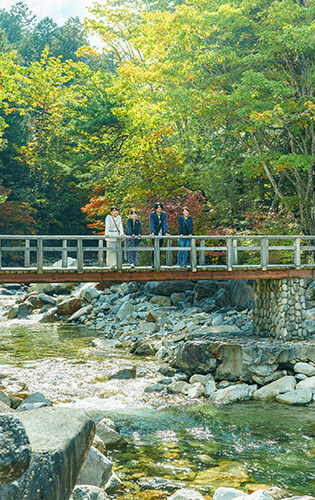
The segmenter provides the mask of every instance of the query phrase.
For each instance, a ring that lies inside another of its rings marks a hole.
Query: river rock
[[[70,295],[77,286],[77,283],[55,283],[54,286],[54,294],[59,295]]]
[[[87,484],[96,486],[100,487],[104,486],[110,477],[112,473],[112,462],[100,452],[95,448],[92,445],[87,456],[80,471],[76,484],[78,485],[82,484],[83,485]]]
[[[198,382],[206,386],[207,383],[211,380],[213,381],[214,379],[212,374],[203,375],[199,374],[195,374],[190,377],[189,382],[191,384],[195,384],[193,383]]]
[[[28,467],[30,462],[31,456],[30,442],[26,432],[25,428],[19,419],[12,415],[0,415],[0,484],[5,484],[13,482],[23,474]]]
[[[279,394],[276,398],[277,401],[283,403],[291,405],[303,405],[307,404],[311,402],[313,397],[312,390],[307,388],[303,388],[291,391],[290,391],[283,394]]]
[[[155,295],[150,298],[150,303],[152,304],[156,304],[163,307],[169,307],[172,305],[170,297],[161,295]]]
[[[35,283],[37,284],[32,284],[28,287],[27,292],[30,293],[36,292],[38,293],[53,294],[55,290],[55,288],[53,284],[49,283]]]
[[[18,306],[16,305],[12,307],[8,310],[7,315],[8,320],[11,320],[16,318],[18,314]]]
[[[230,283],[230,288],[231,304],[239,311],[246,309],[252,309],[254,302],[254,291],[253,286],[249,284],[248,280],[233,280],[231,284]]]
[[[253,395],[254,399],[263,400],[273,399],[280,394],[295,390],[296,386],[296,379],[291,376],[285,376],[267,385],[262,387],[256,391],[255,391]]]
[[[123,488],[123,483],[115,472],[112,472],[112,473],[109,479],[106,483],[104,487],[105,491],[110,494],[114,492]]]
[[[163,282],[156,281],[152,282],[147,282],[144,287],[144,291],[145,295],[149,296],[154,295],[159,295],[170,296],[174,293],[182,293],[188,290],[192,290],[195,286],[193,282],[187,281],[167,281]]]
[[[94,420],[81,410],[75,409],[49,407],[20,413],[18,417],[24,426],[30,442],[32,452],[30,465],[24,474],[17,480],[17,484],[21,498],[35,500],[68,500],[74,487],[77,476],[92,442],[95,428]]]
[[[231,500],[244,496],[249,496],[240,490],[234,488],[220,487],[218,488],[217,488],[213,496],[213,500]]]
[[[80,318],[89,314],[93,310],[93,306],[94,305],[90,304],[80,308],[70,316],[69,321],[69,322],[78,320]],[[82,300],[80,299],[75,299],[78,300]]]
[[[96,434],[95,434],[92,445],[100,452],[104,455],[106,455],[106,446],[102,439]]]
[[[185,293],[181,293],[175,292],[176,293],[172,293],[170,297],[171,299],[172,304],[176,306],[179,302],[181,302],[185,300]]]
[[[128,301],[129,302],[124,302],[120,307],[116,315],[116,318],[119,320],[125,320],[133,313],[134,309],[134,307],[132,303]]]
[[[52,402],[46,398],[43,394],[39,392],[34,392],[36,393],[33,393],[20,404],[17,409],[16,412],[21,412],[25,411],[38,409],[43,407],[52,406]]]
[[[74,489],[70,498],[70,500],[109,500],[109,498],[106,492],[102,489],[98,487],[90,485],[79,485],[74,488]]]
[[[177,491],[169,497],[169,500],[204,500],[204,498],[202,494],[197,491],[190,489],[182,489]]]
[[[34,309],[38,309],[42,307],[43,306],[43,302],[40,298],[37,292],[32,293],[32,294],[25,296],[25,300],[26,300],[32,304],[33,308]]]
[[[118,449],[126,446],[126,442],[122,435],[120,434],[114,429],[108,426],[106,421],[106,419],[104,423],[103,418],[98,424],[96,428],[96,434],[101,438],[105,445],[109,449]]]
[[[303,374],[309,377],[315,376],[315,366],[308,363],[303,362],[299,362],[294,365],[294,371],[299,374]]]
[[[57,305],[57,313],[63,316],[70,316],[72,315],[81,308],[83,303],[83,299],[79,298],[68,298],[70,299],[66,299]],[[91,307],[90,311],[92,309],[92,305]]]
[[[218,283],[215,281],[209,281],[207,282],[201,282],[197,283],[194,287],[194,293],[196,300],[200,300],[204,298],[213,297],[217,291],[218,289]]]
[[[11,406],[11,402],[10,398],[6,393],[1,390],[0,391],[0,402],[1,402],[9,406]]]
[[[231,302],[230,299],[230,293],[226,289],[222,288],[215,293],[214,297],[216,305],[220,308],[223,308],[229,306]]]
[[[298,389],[302,389],[306,388],[311,389],[313,394],[315,394],[315,376],[313,376],[299,382],[298,383],[296,387]]]
[[[196,383],[192,384],[188,390],[187,395],[191,399],[200,397],[201,396],[205,393],[205,386],[199,382],[194,382]]]
[[[179,381],[175,381],[168,385],[167,388],[168,392],[175,394],[180,393],[187,393],[189,389],[192,386],[186,382],[182,380],[177,380]]]
[[[206,397],[210,397],[210,395],[216,391],[216,385],[214,380],[210,380],[206,383],[205,388],[205,395]]]
[[[15,413],[13,409],[9,406],[1,401],[0,402],[0,414]]]
[[[198,472],[196,477],[193,484],[214,488],[218,487],[224,483],[226,487],[239,488],[241,484],[244,484],[245,482],[249,482],[250,479],[247,471],[243,464],[233,461],[223,461],[217,466],[210,469]]]
[[[131,353],[136,355],[143,356],[151,356],[155,355],[155,345],[153,341],[149,339],[138,339],[132,346],[130,350]]]
[[[57,300],[49,295],[44,293],[40,293],[39,295],[39,299],[40,299],[42,303],[47,304],[49,304],[55,306],[57,305]]]
[[[217,360],[210,351],[211,345],[205,341],[188,341],[184,343],[176,350],[174,358],[172,362],[172,366],[180,369],[189,375],[192,375],[196,373],[207,374],[215,369],[217,364]]]
[[[26,318],[32,311],[33,309],[33,305],[28,301],[24,301],[24,302],[18,305],[17,308],[17,318],[20,319]]]
[[[273,496],[272,496],[266,491],[262,489],[259,489],[249,495],[245,495],[246,499],[247,500],[273,500]],[[244,492],[239,498],[239,500],[241,500],[243,497],[244,499]]]
[[[81,290],[80,294],[78,295],[82,298],[87,302],[89,302],[89,303],[96,299],[96,300],[98,299],[100,295],[100,291],[93,287],[92,288],[88,288]]]
[[[238,384],[234,385],[216,391],[211,394],[210,399],[216,404],[221,405],[233,403],[237,401],[240,401],[252,399],[253,394],[257,389],[257,385]]]
[[[126,367],[121,369],[116,372],[115,372],[110,375],[109,376],[109,380],[114,379],[132,379],[136,378],[136,367],[132,366],[128,367]]]

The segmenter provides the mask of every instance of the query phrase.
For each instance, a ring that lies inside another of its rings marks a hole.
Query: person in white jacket
[[[124,237],[124,231],[121,218],[118,214],[119,212],[117,206],[112,206],[110,210],[110,214],[107,215],[105,221],[105,235],[108,249],[112,248],[116,248],[116,238],[112,238],[119,236]],[[106,255],[107,265],[111,268],[117,266],[117,256],[116,251],[111,250],[107,250]]]

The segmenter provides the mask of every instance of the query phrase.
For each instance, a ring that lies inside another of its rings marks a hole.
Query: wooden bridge
[[[159,236],[142,236],[140,246],[127,249],[140,251],[141,259],[138,267],[133,269],[124,260],[124,244],[122,238],[113,238],[116,244],[115,248],[109,250],[115,252],[117,264],[114,269],[106,267],[106,254],[108,250],[104,236],[86,235],[79,236],[67,235],[0,235],[0,282],[5,283],[56,282],[92,282],[107,281],[111,282],[165,280],[203,280],[254,279],[311,278],[315,277],[315,265],[313,259],[315,248],[315,236],[267,235],[248,236],[204,235],[193,236],[190,240],[190,246],[186,248],[178,246],[178,236],[163,236],[163,246],[159,250]],[[185,250],[189,252],[188,267],[182,268],[176,265],[178,250]],[[153,251],[155,265],[151,266],[151,255]]]

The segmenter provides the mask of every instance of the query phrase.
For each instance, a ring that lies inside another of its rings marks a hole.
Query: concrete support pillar
[[[303,279],[293,278],[289,279],[259,279],[255,280],[255,293],[253,318],[258,334],[283,340],[300,339],[307,338],[307,331],[303,325],[305,317],[305,287]]]

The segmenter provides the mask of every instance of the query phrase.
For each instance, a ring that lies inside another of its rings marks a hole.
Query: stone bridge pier
[[[277,339],[287,340],[307,338],[308,333],[303,324],[305,317],[305,284],[304,279],[293,278],[287,279],[256,279],[255,284],[253,320],[258,333],[264,336],[271,336]]]

